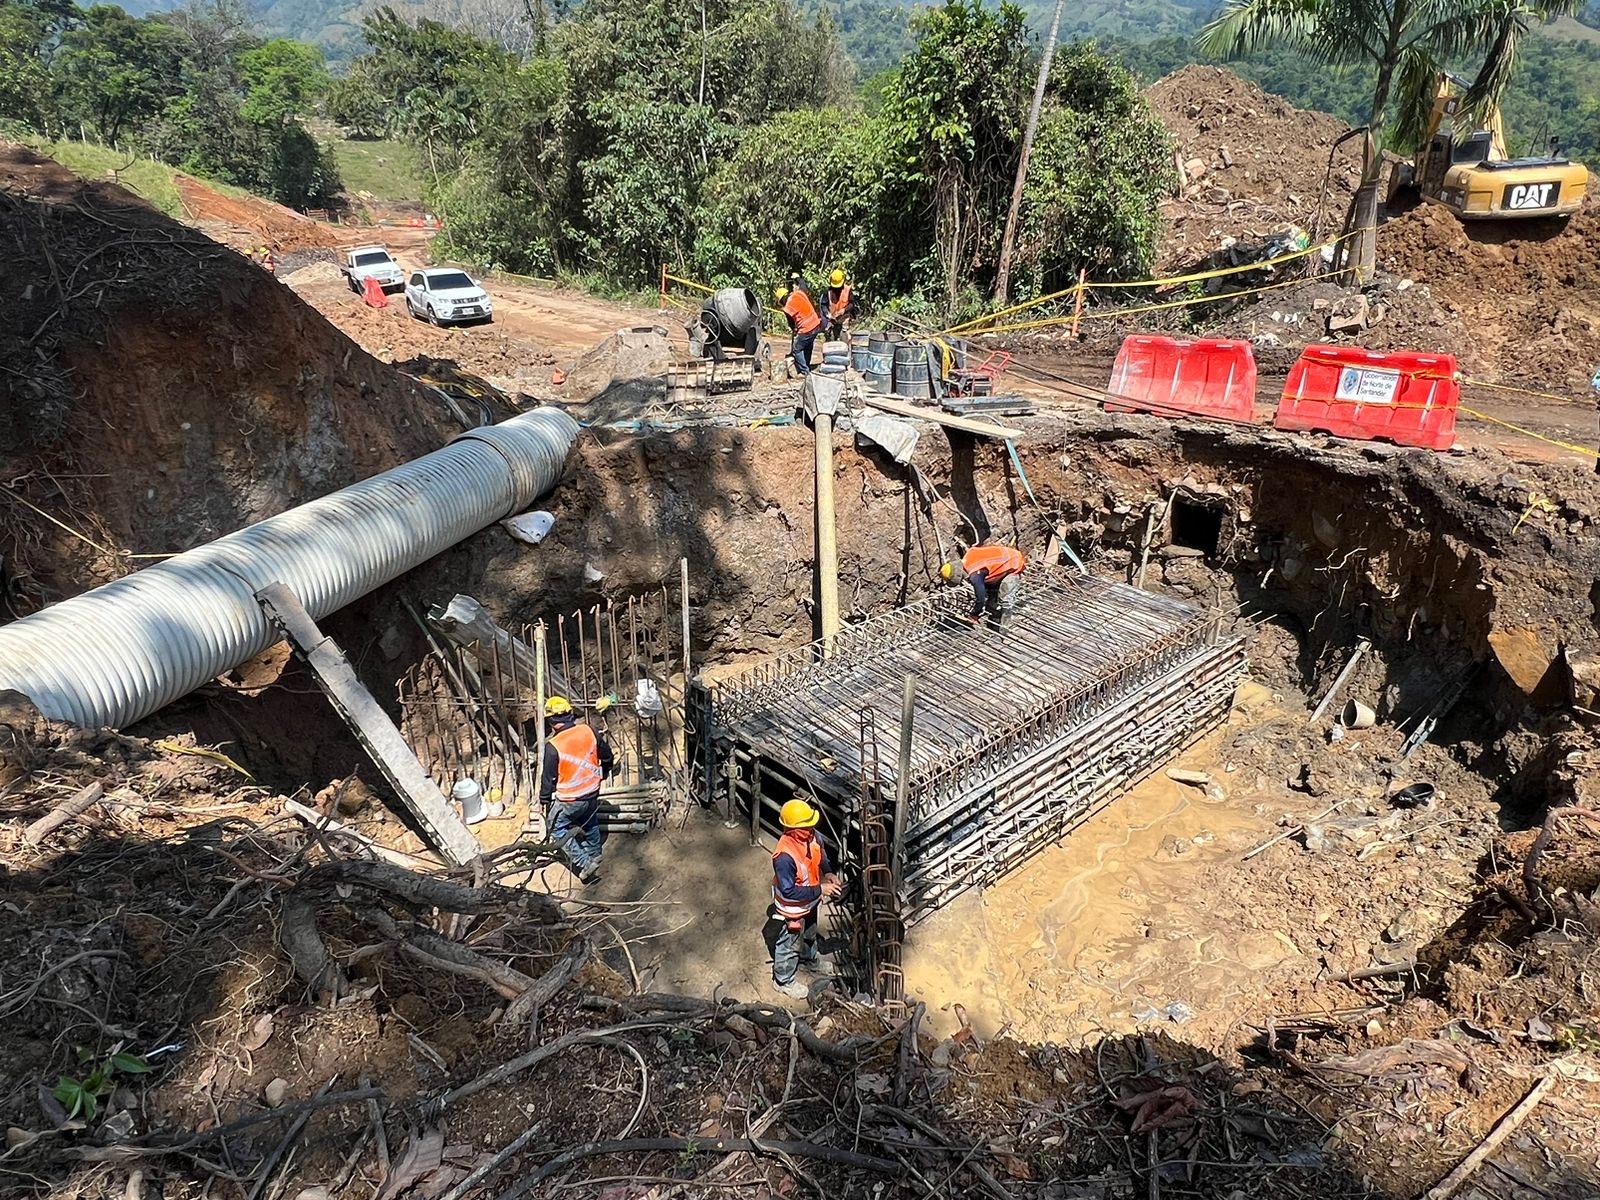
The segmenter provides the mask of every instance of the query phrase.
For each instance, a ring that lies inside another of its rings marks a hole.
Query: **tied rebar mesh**
[[[848,629],[831,643],[826,658],[819,643],[788,652],[708,688],[711,730],[718,758],[741,766],[727,776],[734,797],[766,825],[788,791],[820,801],[830,823],[859,856],[871,861],[878,836],[861,798],[894,794],[898,780],[900,698],[905,675],[916,675],[918,699],[909,753],[907,812],[891,816],[904,821],[902,874],[895,882],[905,920],[913,921],[970,887],[993,881],[1225,717],[1234,686],[1246,666],[1242,639],[1221,637],[1221,617],[1135,588],[1085,577],[1031,573],[1009,630],[973,629],[960,619],[970,595],[955,589]],[[761,789],[748,788],[746,764],[760,764]],[[872,739],[862,737],[866,713],[871,715]]]

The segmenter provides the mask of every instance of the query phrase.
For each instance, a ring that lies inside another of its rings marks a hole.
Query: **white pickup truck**
[[[404,285],[404,274],[400,266],[383,246],[365,246],[350,249],[340,269],[346,278],[352,291],[362,292],[366,278],[375,278],[385,292],[402,289]]]

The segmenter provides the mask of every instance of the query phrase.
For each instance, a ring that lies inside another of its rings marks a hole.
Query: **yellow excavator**
[[[1500,112],[1496,106],[1481,125],[1460,125],[1461,93],[1470,85],[1465,81],[1441,72],[1426,134],[1415,160],[1394,165],[1390,186],[1391,201],[1413,188],[1423,200],[1448,207],[1464,220],[1568,216],[1582,206],[1589,173],[1583,165],[1566,159],[1552,139],[1550,155],[1512,158],[1507,153]]]

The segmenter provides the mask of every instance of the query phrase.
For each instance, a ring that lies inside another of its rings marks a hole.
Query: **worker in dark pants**
[[[849,335],[848,326],[855,315],[856,307],[852,287],[842,269],[835,268],[829,276],[828,287],[824,295],[823,314],[823,340],[847,340]]]
[[[773,853],[772,906],[768,921],[779,924],[772,944],[774,985],[780,993],[794,999],[806,999],[809,990],[795,978],[799,967],[815,967],[822,960],[817,944],[817,908],[823,898],[835,898],[842,889],[838,879],[831,871],[825,842],[815,828],[821,816],[816,809],[801,799],[792,799],[782,806],[779,819],[784,831]]]
[[[587,723],[579,721],[568,699],[554,695],[545,702],[547,736],[542,765],[541,800],[551,811],[550,836],[568,857],[581,881],[590,882],[598,873],[602,851],[602,834],[599,810],[601,783],[614,769],[614,754],[605,739]]]
[[[809,294],[800,288],[792,289],[780,286],[774,293],[790,326],[792,336],[791,355],[799,375],[804,376],[811,373],[810,359],[815,341],[822,326],[822,320]]]
[[[968,550],[960,563],[946,562],[939,573],[947,583],[969,583],[974,593],[974,607],[967,620],[975,627],[980,624],[986,611],[993,607],[993,623],[997,630],[1004,631],[1009,627],[1014,616],[1021,575],[1026,567],[1026,559],[1018,549],[1000,545],[975,545]]]

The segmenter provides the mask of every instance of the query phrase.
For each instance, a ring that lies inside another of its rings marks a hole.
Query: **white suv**
[[[492,302],[484,289],[464,271],[454,268],[436,268],[413,272],[405,284],[406,306],[411,315],[438,325],[471,321],[492,321]]]

